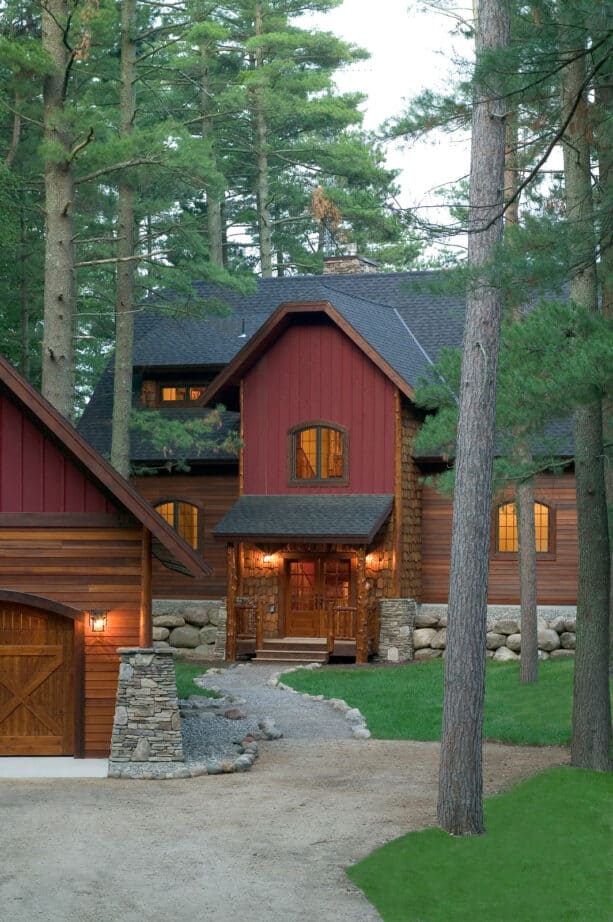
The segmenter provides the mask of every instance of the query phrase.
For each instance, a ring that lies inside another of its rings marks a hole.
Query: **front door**
[[[327,617],[331,607],[349,605],[352,597],[352,575],[350,558],[313,556],[286,560],[286,578],[285,635],[291,637],[325,637],[327,633]]]
[[[73,658],[74,642],[72,621],[54,614],[23,606],[0,602],[0,755],[70,755],[74,753],[74,671]]]

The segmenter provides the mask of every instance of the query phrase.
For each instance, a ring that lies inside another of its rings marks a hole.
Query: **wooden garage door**
[[[74,622],[58,615],[7,602],[0,602],[0,755],[72,755],[74,751]]]

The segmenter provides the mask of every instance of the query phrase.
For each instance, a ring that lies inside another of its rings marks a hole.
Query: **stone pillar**
[[[118,650],[121,659],[111,749],[110,761],[121,762],[135,761],[152,762],[184,761],[173,655],[171,650],[156,650],[149,648],[123,648]]]
[[[416,615],[416,602],[412,599],[381,599],[380,604],[380,634],[378,660],[382,661],[403,663],[413,659],[413,633]]]

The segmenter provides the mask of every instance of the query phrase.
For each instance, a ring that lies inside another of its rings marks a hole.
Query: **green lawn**
[[[219,694],[194,684],[194,678],[204,675],[207,669],[201,666],[187,664],[175,662],[177,690],[178,698],[187,698],[193,695],[198,695],[213,698],[219,698]]]
[[[297,690],[343,699],[363,713],[373,737],[385,739],[439,740],[441,728],[443,689],[443,660],[436,660],[431,662],[384,668],[325,669],[314,671],[300,670],[283,676],[281,680]],[[538,682],[534,685],[521,685],[519,681],[519,665],[514,663],[487,663],[484,732],[486,739],[526,745],[569,745],[571,734],[573,660],[540,662]]]
[[[485,802],[486,836],[453,838],[439,829],[426,829],[393,841],[348,870],[348,875],[364,892],[386,922],[612,922],[611,880],[613,779],[610,775],[558,767],[518,785],[509,793],[488,798]]]

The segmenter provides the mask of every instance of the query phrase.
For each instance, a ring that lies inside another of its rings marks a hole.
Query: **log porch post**
[[[230,661],[236,660],[236,637],[237,633],[236,612],[236,601],[238,582],[238,547],[231,543],[227,544],[227,565],[228,581],[227,614],[226,659]]]
[[[357,555],[357,597],[356,628],[356,663],[366,663],[368,659],[367,613],[366,598],[366,581],[365,548],[359,548]]]

